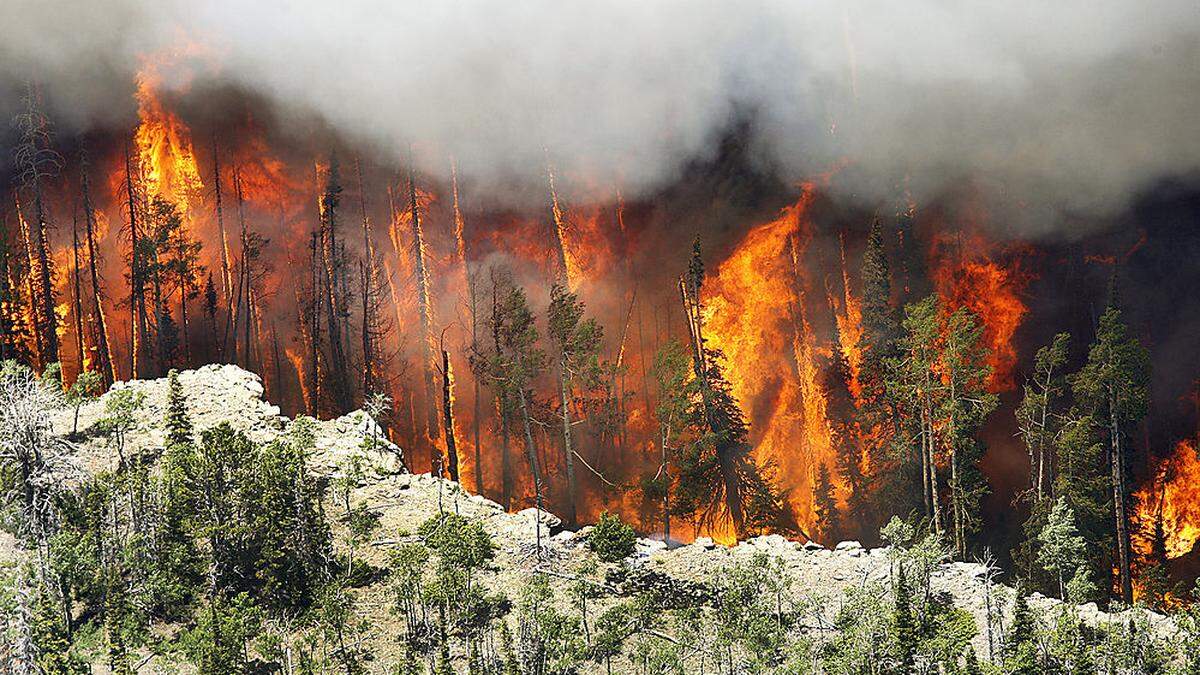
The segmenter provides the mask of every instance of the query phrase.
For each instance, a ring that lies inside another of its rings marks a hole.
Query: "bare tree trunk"
[[[112,359],[107,326],[103,308],[103,299],[98,270],[95,236],[95,215],[90,194],[90,180],[87,168],[86,153],[81,162],[81,186],[85,216],[85,231],[88,254],[88,260],[92,302],[92,315],[90,320],[93,325],[98,368],[104,388],[109,388],[116,379],[116,375]]]
[[[124,148],[125,158],[127,203],[129,222],[131,251],[130,270],[130,303],[133,316],[131,323],[131,378],[136,379],[142,376],[144,342],[146,334],[146,317],[144,268],[142,262],[142,255],[139,250],[138,211],[138,200],[134,185],[132,161],[127,143]]]
[[[472,345],[477,345],[478,337],[478,301],[475,280],[469,266],[464,233],[465,227],[465,220],[460,207],[459,190],[456,161],[451,157],[452,201],[454,220],[454,229],[457,253],[467,287],[470,316]],[[474,469],[475,489],[480,494],[484,493],[481,451],[481,426],[482,409],[479,377],[472,373],[473,399],[474,414],[472,422],[474,453]]]
[[[569,378],[567,359],[565,350],[560,359],[560,395],[562,428],[565,460],[568,488],[568,502],[565,515],[567,523],[574,524],[577,518],[576,506],[577,500],[577,489],[571,433]]]
[[[77,376],[85,371],[85,359],[86,341],[84,333],[84,324],[82,314],[82,304],[80,274],[78,212],[73,214],[72,227],[72,271],[73,305],[72,309],[75,326],[76,338],[76,355],[78,366]]]
[[[233,288],[230,266],[227,235],[224,223],[222,193],[220,154],[215,132],[212,141],[214,166],[213,171],[214,179],[215,213],[217,221],[220,251],[221,272],[220,276],[222,297],[225,302],[227,311],[229,310],[231,304]]]
[[[437,406],[433,405],[435,388],[434,383],[432,340],[434,320],[430,297],[430,280],[425,255],[425,245],[420,220],[414,174],[410,164],[408,179],[412,235],[413,259],[417,289],[418,309],[420,317],[422,368],[425,387],[424,391],[428,433],[431,441],[435,442],[439,439]],[[432,445],[430,459],[432,463]]]
[[[554,280],[568,290],[572,288],[565,245],[564,234],[564,219],[556,188],[553,170],[547,156],[547,163],[546,167],[550,196],[551,220],[557,260],[557,268]]]
[[[1111,456],[1111,479],[1118,550],[1118,567],[1122,598],[1127,603],[1132,604],[1134,598],[1131,575],[1131,546],[1128,522],[1124,464],[1124,454],[1117,415],[1116,394],[1110,394],[1109,404]]]
[[[531,417],[529,413],[524,389],[518,386],[518,400],[521,412],[526,449],[535,491],[535,503],[537,514],[535,527],[536,545],[537,555],[541,557],[541,513],[544,508],[542,486],[537,457],[537,450],[533,437],[531,423]]]
[[[442,374],[443,381],[442,388],[442,402],[443,408],[444,432],[446,440],[447,458],[450,479],[455,482],[459,482],[459,470],[458,453],[453,420],[453,375],[448,352],[444,348],[441,352]]]
[[[46,351],[43,366],[59,360],[59,341],[57,332],[58,324],[55,307],[52,278],[52,260],[48,235],[48,225],[41,180],[33,180],[34,202],[34,214],[36,221],[33,231],[35,235],[34,245],[38,263],[38,272],[42,309],[40,317],[44,324],[44,332],[43,343]]]
[[[28,223],[22,213],[19,197],[14,190],[15,206],[25,251],[27,272],[25,278],[27,307],[30,321],[33,331],[35,352],[34,360],[40,368],[46,365],[44,357],[46,351],[42,331],[38,328],[41,324],[39,303],[34,280],[37,275],[37,263],[33,248],[33,244]]]

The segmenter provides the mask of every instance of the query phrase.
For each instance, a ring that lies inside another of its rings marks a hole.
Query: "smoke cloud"
[[[147,56],[159,63],[166,88],[213,82],[245,88],[273,102],[285,118],[317,119],[399,161],[411,148],[428,170],[444,173],[448,154],[456,155],[462,172],[486,187],[541,181],[548,157],[561,174],[621,186],[629,194],[652,190],[677,178],[682,162],[706,155],[736,117],[749,115],[759,158],[795,179],[843,164],[852,179],[837,184],[867,202],[893,200],[906,188],[918,199],[967,182],[1013,209],[1030,235],[1068,215],[1102,215],[1124,206],[1133,195],[1161,177],[1195,171],[1200,162],[1200,6],[1191,0],[960,3],[935,0],[834,2],[667,0],[598,2],[455,0],[450,2],[269,0],[106,0],[7,0],[0,31],[0,80],[40,82],[61,126],[74,129],[129,121],[131,80]]]

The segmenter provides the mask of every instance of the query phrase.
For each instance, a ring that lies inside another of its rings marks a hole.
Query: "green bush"
[[[636,534],[631,526],[622,522],[619,517],[606,511],[601,513],[599,521],[594,527],[588,536],[588,546],[603,562],[614,562],[624,559],[634,552],[636,541]]]

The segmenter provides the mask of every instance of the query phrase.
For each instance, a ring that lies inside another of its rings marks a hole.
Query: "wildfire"
[[[861,301],[852,294],[849,271],[846,260],[844,241],[839,240],[843,296],[840,306],[836,297],[830,291],[829,296],[830,307],[834,309],[838,328],[839,348],[849,368],[850,376],[848,387],[855,401],[860,400],[861,388],[859,377],[862,357],[860,342],[863,333]]]
[[[932,278],[939,296],[951,307],[966,306],[978,315],[983,324],[983,335],[988,347],[988,361],[992,370],[988,382],[989,389],[994,392],[1009,390],[1014,386],[1013,374],[1018,358],[1014,336],[1029,310],[1021,298],[1030,278],[1020,266],[1021,248],[1001,246],[976,233],[959,233],[955,235],[937,235],[930,253]]]
[[[821,349],[808,321],[805,299],[809,284],[798,261],[811,238],[805,212],[812,198],[811,188],[806,188],[797,202],[783,210],[777,219],[753,228],[705,285],[706,338],[726,355],[727,374],[737,399],[751,420],[751,440],[757,462],[775,461],[783,483],[792,489],[788,495],[801,526],[809,527],[813,520],[812,489],[818,465],[833,461],[831,432],[826,413],[826,396],[821,384],[818,354]]]
[[[201,202],[203,187],[193,148],[190,129],[171,111],[164,106],[156,90],[156,78],[152,70],[144,71],[137,80],[137,95],[140,122],[134,134],[134,142],[147,194],[160,196],[176,204],[186,219]]]
[[[1152,537],[1160,512],[1167,558],[1174,558],[1191,552],[1200,538],[1200,457],[1197,453],[1195,441],[1186,438],[1177,444],[1173,453],[1159,464],[1155,473],[1156,479],[1135,493],[1136,512],[1135,521],[1143,535],[1138,542],[1139,553],[1149,555],[1153,544]]]

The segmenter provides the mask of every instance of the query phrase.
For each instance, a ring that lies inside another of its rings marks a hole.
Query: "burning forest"
[[[922,160],[896,170],[868,148],[871,50],[848,13],[836,22],[848,69],[829,77],[830,102],[807,131],[814,151],[799,164],[777,154],[807,152],[787,145],[764,151],[779,110],[736,104],[655,179],[645,179],[630,148],[617,159],[565,143],[555,128],[523,138],[510,170],[480,171],[496,161],[446,137],[425,118],[383,148],[375,129],[360,133],[352,121],[374,111],[297,113],[273,97],[289,97],[290,78],[257,87],[226,72],[226,45],[184,32],[169,49],[139,50],[112,112],[81,114],[53,67],[4,81],[5,111],[13,116],[0,165],[0,357],[96,390],[216,362],[254,371],[285,414],[331,419],[361,408],[372,412],[410,470],[444,476],[514,512],[537,505],[579,528],[613,512],[643,535],[675,544],[705,536],[726,544],[764,533],[830,545],[846,539],[878,544],[880,528],[897,514],[937,535],[957,560],[995,554],[1007,572],[1058,594],[1059,583],[1039,567],[1039,535],[1057,504],[1067,504],[1086,543],[1081,562],[1105,597],[1178,606],[1200,571],[1200,419],[1196,253],[1200,253],[1198,163],[1181,160],[1128,191],[1125,202],[1090,209],[1073,202],[1046,216],[1052,179],[1032,190],[993,164],[930,181]],[[1046,170],[1022,138],[1030,175]]]

